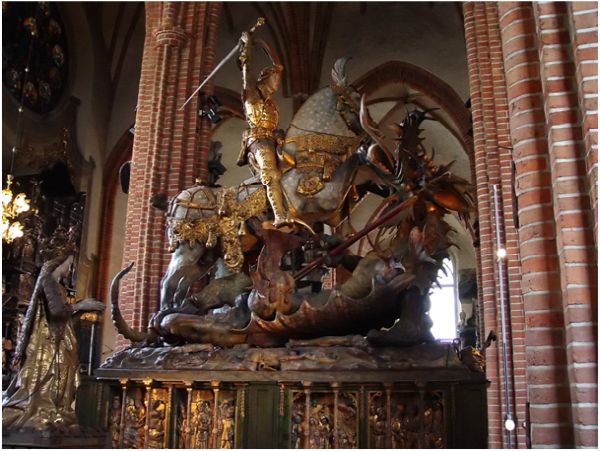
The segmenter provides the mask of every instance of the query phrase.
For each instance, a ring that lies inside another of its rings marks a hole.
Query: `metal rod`
[[[385,443],[386,447],[391,448],[391,437],[392,439],[391,432],[391,384],[387,383],[384,384],[386,396],[386,424],[385,439]]]
[[[92,324],[91,329],[91,333],[89,351],[88,360],[89,358],[88,365],[88,376],[92,376],[92,365],[93,355],[94,345],[95,339],[94,341],[95,329],[95,321],[93,321]]]
[[[150,414],[151,410],[152,398],[152,387],[151,389],[152,380],[148,379],[143,381],[146,388],[146,413],[144,429],[144,442],[141,448],[148,448],[149,438]]]
[[[170,448],[168,441],[171,434],[167,433],[170,429],[170,424],[171,412],[173,400],[173,386],[169,385],[167,392],[167,398],[165,404],[166,404],[165,409],[165,416],[162,421],[163,423],[163,429],[166,433],[163,435],[163,439],[162,448]],[[174,442],[171,446],[175,445]]]
[[[424,448],[424,423],[425,401],[425,393],[423,383],[418,381],[415,385],[418,387],[419,392],[419,423],[418,444],[417,448]]]
[[[215,73],[219,71],[221,67],[237,53],[240,48],[242,44],[240,39],[232,49],[217,65],[204,80],[188,98],[185,102],[178,110],[183,110],[188,103],[212,77],[213,77]],[[254,33],[257,28],[265,24],[265,19],[262,17],[258,17],[256,24],[247,32],[250,34]],[[268,56],[272,59],[270,55]]]
[[[507,337],[505,311],[504,265],[503,260],[497,255],[498,283],[500,302],[501,331],[502,339],[502,363],[504,376],[503,381],[504,388],[505,422],[512,419],[512,411],[509,394],[510,386],[510,378],[508,370],[508,356],[506,343]],[[495,218],[496,240],[496,250],[503,248],[501,240],[500,227],[500,210],[498,194],[498,185],[492,185],[493,191]],[[506,434],[508,448],[512,448],[512,432],[504,427]]]
[[[214,75],[218,71],[220,70],[222,66],[238,52],[240,45],[239,41],[225,57],[223,60],[221,60],[205,79],[188,98],[185,102],[178,110],[183,110],[185,107],[200,90]]]

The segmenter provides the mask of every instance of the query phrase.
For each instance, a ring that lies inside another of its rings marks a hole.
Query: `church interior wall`
[[[121,269],[122,263],[122,250],[125,245],[124,229],[127,203],[127,195],[117,188],[114,198],[114,214],[112,226],[110,233],[112,238],[108,252],[111,257],[107,269],[109,275],[115,274]],[[101,360],[103,361],[115,351],[116,347],[116,335],[109,315],[103,315],[103,326],[101,342]]]
[[[537,96],[537,121],[522,122],[510,114],[522,107],[520,97],[502,81],[488,79],[486,71],[513,69],[517,42],[505,43],[518,31],[507,26],[508,20],[520,7],[532,30],[546,26],[531,6],[489,5],[466,6],[453,2],[342,2],[333,4],[333,17],[326,33],[318,86],[325,87],[330,81],[331,66],[338,57],[352,57],[346,66],[350,81],[356,81],[375,68],[395,60],[417,65],[448,85],[464,105],[475,96],[475,140],[453,123],[427,123],[425,134],[427,148],[436,148],[436,164],[454,162],[454,172],[477,186],[478,206],[484,212],[482,248],[473,246],[473,237],[454,216],[446,220],[456,229],[450,254],[457,274],[478,271],[479,299],[461,300],[460,308],[468,315],[479,315],[480,341],[490,330],[499,328],[499,298],[493,239],[492,203],[488,190],[493,182],[500,185],[509,260],[506,292],[510,306],[510,369],[514,372],[512,398],[518,419],[525,421],[525,405],[534,398],[533,433],[518,426],[517,445],[524,448],[528,440],[539,446],[592,445],[597,442],[597,405],[589,407],[590,393],[597,391],[597,379],[589,375],[590,365],[597,365],[589,351],[597,348],[597,321],[589,315],[569,320],[571,312],[597,312],[597,290],[587,274],[596,271],[597,257],[597,223],[587,210],[597,213],[597,112],[589,102],[597,101],[597,76],[587,72],[588,62],[575,61],[573,78],[579,77],[577,90],[583,134],[579,139],[586,154],[575,171],[580,175],[584,166],[587,179],[569,196],[586,199],[571,208],[587,212],[573,220],[560,195],[550,198],[563,180],[555,174],[557,158],[545,146],[555,147],[550,118],[547,91],[553,89],[543,71],[523,92]],[[145,6],[140,3],[66,3],[58,4],[67,29],[71,61],[68,85],[62,99],[72,96],[78,99],[75,134],[79,151],[94,164],[87,202],[88,216],[84,254],[93,263],[100,253],[108,255],[101,289],[106,296],[112,276],[125,265],[123,254],[129,243],[126,226],[128,197],[118,186],[112,194],[109,230],[102,226],[108,178],[118,184],[118,171],[107,166],[114,151],[122,151],[121,140],[135,122],[145,41]],[[213,126],[212,141],[222,142],[221,161],[227,170],[217,182],[223,186],[237,184],[252,175],[247,167],[236,166],[245,120],[229,116]],[[383,100],[369,106],[373,118],[383,126],[402,120],[407,108],[436,102],[407,84],[382,88],[373,96]],[[255,22],[258,12],[253,2],[227,2],[228,14],[220,13],[215,52],[217,62],[229,52],[242,32]],[[501,354],[498,342],[489,349],[488,357],[490,446],[506,446],[503,425]],[[538,173],[527,166],[511,167],[513,146],[531,146],[519,131],[532,126],[533,141],[544,140],[536,149],[544,166]],[[3,92],[2,159],[5,168],[15,136],[15,120],[9,113],[16,110],[16,102]],[[214,77],[214,85],[239,93],[241,89],[240,70],[232,60]],[[289,124],[299,99],[313,93],[289,92],[285,97],[282,89],[274,96],[281,112],[280,125]],[[121,345],[107,313],[102,320],[100,357],[102,361]],[[357,229],[366,224],[376,205],[372,194],[368,204],[358,208],[352,226]],[[528,211],[531,193],[542,193],[543,208],[538,221]],[[27,112],[25,133],[38,126],[42,135],[45,118]],[[581,293],[562,299],[561,285],[586,285]],[[562,226],[579,227],[583,217],[591,221],[584,239]],[[565,256],[562,247],[570,240],[585,250]],[[526,64],[556,66],[558,61],[547,61],[535,54]],[[551,248],[528,248],[537,238],[551,240]],[[545,411],[558,403],[555,414],[570,417],[545,419]],[[588,10],[569,6],[568,17],[580,17]],[[570,32],[579,39],[590,26],[579,24],[583,32],[571,27]],[[397,103],[400,95],[416,95],[414,102]],[[553,338],[541,337],[548,327],[544,321],[552,322]],[[559,258],[567,258],[573,266],[560,270]],[[483,56],[486,45],[495,46],[496,54]],[[574,358],[570,353],[573,348],[586,350]],[[356,252],[366,248],[359,242],[351,248]],[[276,38],[272,32],[265,31],[265,40]],[[466,37],[463,9],[468,17]],[[444,111],[444,120],[452,116],[452,111]],[[94,286],[86,296],[98,295]],[[492,21],[487,31],[482,20]],[[158,286],[147,292],[158,294]],[[582,50],[590,50],[584,40]],[[582,326],[581,341],[576,336]],[[543,354],[551,346],[553,354]],[[515,170],[521,177],[513,179]]]
[[[74,3],[63,4],[64,8],[65,21],[71,25],[69,42],[73,56],[74,68],[70,74],[71,84],[70,94],[81,100],[77,117],[77,129],[78,145],[85,156],[90,156],[96,163],[92,179],[92,188],[88,198],[89,215],[94,218],[100,215],[102,184],[102,163],[104,159],[104,148],[106,128],[106,119],[108,115],[106,97],[101,95],[105,88],[99,75],[102,71],[98,66],[94,51],[90,52],[89,49],[94,49],[93,40],[82,5]],[[99,230],[97,221],[90,221],[89,226],[85,234],[87,244],[86,253],[89,257],[97,253],[97,242]]]
[[[330,65],[336,59],[343,56],[349,56],[353,58],[348,64],[349,79],[355,79],[375,67],[388,61],[400,60],[417,65],[431,72],[449,84],[465,101],[469,96],[466,55],[461,13],[456,3],[442,3],[432,4],[424,2],[394,3],[375,2],[368,5],[364,13],[360,13],[358,4],[349,2],[340,4],[336,11],[329,31],[321,77],[322,83],[329,79]]]
[[[132,6],[138,3],[134,3],[125,10],[128,12],[122,20],[124,24],[130,24],[128,29],[125,25],[118,35],[118,42],[115,47],[115,53],[120,56],[114,58],[111,65],[111,73],[115,73],[119,66],[120,73],[113,94],[113,101],[107,134],[106,155],[112,150],[120,137],[129,126],[135,123],[135,114],[136,108],[144,38],[144,21],[143,14],[136,15],[136,9]],[[129,33],[130,34],[128,42],[124,43]],[[107,19],[108,24],[115,24]],[[108,29],[104,35],[106,40]],[[110,29],[114,34],[114,28]]]

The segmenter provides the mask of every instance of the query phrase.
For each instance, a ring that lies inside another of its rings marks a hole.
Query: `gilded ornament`
[[[286,137],[285,143],[295,143],[296,145],[297,151],[320,151],[333,154],[342,155],[347,153],[357,147],[363,137],[334,135],[325,133],[311,133],[290,137]]]
[[[86,312],[81,315],[80,319],[86,321],[95,322],[98,320],[99,316],[97,313],[93,312]]]
[[[45,148],[35,148],[30,146],[25,149],[22,156],[17,163],[17,168],[27,168],[40,170],[49,166],[56,162],[64,162],[67,166],[68,170],[72,173],[74,163],[70,151],[72,144],[70,128],[62,128],[60,139]]]
[[[316,133],[295,136],[286,138],[286,144],[291,143],[296,144],[295,163],[295,168],[301,172],[314,171],[320,172],[321,176],[321,183],[317,183],[312,179],[301,180],[297,190],[298,194],[309,195],[314,195],[324,187],[323,183],[330,180],[335,170],[360,143],[362,137],[354,137],[335,135],[324,133]]]
[[[148,415],[148,421],[147,425],[148,429],[148,442],[145,447],[148,448],[164,448],[165,435],[167,418],[168,402],[168,398],[167,391],[163,389],[155,390],[152,391],[152,400]]]
[[[174,249],[178,243],[187,242],[192,245],[198,242],[205,243],[206,247],[211,248],[216,245],[219,238],[225,264],[228,270],[235,273],[240,273],[244,260],[241,237],[245,234],[244,224],[246,220],[263,212],[267,205],[265,190],[260,189],[255,191],[246,198],[238,202],[235,198],[235,193],[225,190],[221,191],[216,206],[220,215],[215,215],[207,218],[191,219],[168,218],[170,247]]]
[[[300,179],[298,183],[297,192],[302,195],[311,196],[317,193],[322,190],[325,186],[322,179],[315,175],[305,175]]]
[[[113,399],[110,411],[109,422],[108,420],[111,439],[111,444],[112,448],[118,448],[120,440],[121,432],[122,409],[121,402],[121,398],[118,396],[114,396]]]

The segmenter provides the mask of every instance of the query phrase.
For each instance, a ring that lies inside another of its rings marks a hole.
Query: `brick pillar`
[[[485,143],[482,104],[481,99],[482,83],[480,78],[478,65],[472,62],[478,60],[479,34],[486,35],[475,28],[477,23],[481,24],[481,14],[476,15],[477,3],[464,3],[465,36],[467,47],[467,56],[469,63],[469,75],[471,94],[471,106],[473,121],[475,168],[476,176],[474,180],[476,182],[480,179],[480,175],[485,169]],[[495,314],[494,301],[494,272],[491,242],[490,203],[489,188],[487,184],[476,183],[477,199],[479,218],[480,248],[480,255],[478,272],[479,276],[479,303],[482,307],[483,317],[479,319],[483,324],[483,339]],[[487,366],[486,372],[491,383],[488,393],[488,418],[489,432],[488,447],[501,447],[502,439],[502,433],[498,426],[501,422],[500,404],[499,373],[497,362],[498,355],[496,347],[490,347],[486,353]]]
[[[597,441],[597,258],[594,236],[594,222],[590,200],[589,173],[586,167],[586,149],[581,128],[578,94],[578,83],[569,32],[570,22],[566,2],[538,2],[533,5],[536,26],[545,112],[548,129],[547,137],[549,151],[558,254],[561,271],[562,306],[566,331],[568,374],[575,446],[597,446]],[[597,42],[597,26],[593,38]]]
[[[513,366],[517,425],[522,421],[522,401],[530,402],[531,440],[533,446],[597,446],[597,344],[597,267],[593,233],[597,228],[596,212],[597,148],[597,78],[595,65],[585,63],[596,59],[597,22],[595,5],[542,2],[505,2],[497,4],[476,2],[464,4],[467,50],[472,99],[476,161],[476,179],[481,229],[481,279],[485,329],[497,327],[498,293],[493,288],[489,277],[495,277],[491,242],[494,232],[489,194],[491,184],[499,183],[502,187],[503,225],[508,254],[510,315],[513,346],[510,362]],[[503,413],[498,352],[493,350],[487,354],[488,376],[492,382],[489,392],[490,446],[506,446],[501,429]],[[503,151],[506,134],[505,112],[507,103],[515,176],[516,205],[511,204],[508,194],[512,184],[506,180],[507,170]],[[520,383],[523,349],[515,339],[521,337],[523,314],[525,319],[526,366],[527,386],[525,398]],[[510,282],[521,275],[522,305]],[[502,42],[502,65],[497,58],[498,31]],[[512,249],[515,228],[519,230],[516,249]],[[516,224],[512,215],[516,210],[518,219]]]
[[[566,354],[563,329],[564,325],[561,300],[559,264],[556,252],[555,227],[552,203],[552,193],[544,103],[539,72],[539,60],[537,52],[537,40],[531,2],[504,2],[498,3],[510,116],[510,124],[514,163],[519,225],[519,244],[523,277],[522,284],[523,307],[526,323],[525,337],[526,343],[528,398],[530,404],[531,440],[533,446],[572,446],[572,433],[569,427],[564,428],[564,421],[570,422],[569,395],[565,392],[566,376]]]
[[[127,215],[125,245],[123,263],[135,262],[134,270],[122,281],[121,304],[125,319],[136,329],[145,329],[150,315],[158,308],[160,280],[170,257],[166,250],[163,213],[151,207],[149,201],[152,195],[161,192],[172,196],[182,189],[192,185],[200,169],[199,161],[206,162],[201,157],[196,129],[198,125],[196,99],[192,100],[183,111],[179,108],[200,82],[201,78],[214,62],[214,38],[209,49],[206,36],[215,34],[221,3],[193,2],[147,2],[146,7],[146,31],[138,100]]]
[[[207,22],[203,63],[203,79],[208,75],[215,65],[215,61],[216,41],[221,7],[221,3],[208,3]],[[199,158],[197,164],[197,171],[199,178],[203,181],[208,181],[208,156],[211,142],[212,130],[212,126],[208,118],[204,117],[199,121],[198,140],[198,152]],[[214,82],[211,80],[202,88],[206,96],[214,95]],[[232,46],[236,43],[232,40]]]
[[[494,3],[470,2],[464,4],[465,29],[473,121],[475,164],[475,179],[480,230],[480,301],[483,306],[483,326],[486,333],[495,329],[500,342],[486,351],[487,376],[491,383],[488,393],[488,426],[490,447],[505,447],[509,444],[503,427],[505,415],[505,397],[508,393],[512,416],[518,426],[525,418],[525,368],[524,323],[519,281],[521,276],[519,260],[518,236],[515,228],[512,189],[512,175],[508,120],[508,106],[498,19],[497,7]],[[499,285],[499,275],[495,254],[495,214],[492,196],[492,185],[499,185],[501,216],[500,233],[507,252],[506,265],[504,269],[506,332],[506,340],[508,372],[504,374],[503,364],[504,360],[501,350],[501,309]],[[525,447],[525,432],[521,427],[511,436],[512,446]],[[510,384],[505,392],[505,380]]]
[[[579,105],[579,119],[581,123],[585,148],[585,160],[588,179],[589,194],[593,209],[594,237],[597,241],[598,226],[597,193],[598,179],[597,175],[598,157],[598,125],[597,121],[598,97],[598,2],[590,2],[578,1],[568,4],[571,43],[575,66],[575,72]]]

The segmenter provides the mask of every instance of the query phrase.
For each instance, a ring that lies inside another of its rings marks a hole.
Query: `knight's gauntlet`
[[[240,40],[240,54],[238,59],[241,67],[245,66],[250,58],[251,54],[251,46],[252,48],[251,39],[251,35],[248,33],[245,37]]]
[[[238,59],[240,66],[240,68],[243,68],[246,64],[248,59],[248,55],[247,52],[243,46]]]

